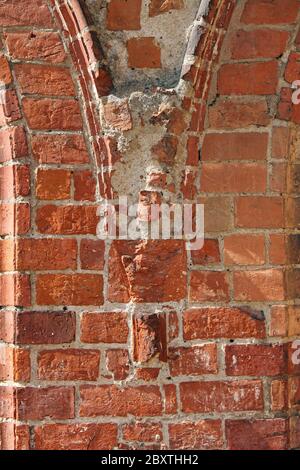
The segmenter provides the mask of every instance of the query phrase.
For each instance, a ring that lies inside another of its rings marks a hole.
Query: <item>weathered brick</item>
[[[51,387],[45,388],[27,387],[25,388],[18,388],[16,392],[16,405],[17,419],[22,420],[41,420],[47,417],[54,419],[67,419],[74,418],[74,389],[71,387]]]
[[[265,337],[265,326],[263,313],[254,309],[249,308],[219,307],[207,307],[205,308],[196,308],[188,310],[184,313],[184,338],[188,340],[195,339],[226,338],[261,338]]]
[[[297,0],[291,0],[287,3],[284,3],[280,0],[264,1],[266,0],[248,0],[245,6],[242,17],[242,22],[249,24],[286,24],[292,23],[296,20],[299,9],[299,5]]]
[[[225,237],[224,242],[224,263],[227,265],[260,265],[264,264],[266,259],[265,250],[265,239],[264,235],[259,235],[236,234]]]
[[[141,29],[141,24],[140,20],[141,12],[141,0],[111,0],[108,5],[107,12],[107,29],[112,31],[129,30],[137,30]]]
[[[123,436],[124,440],[128,441],[147,442],[154,442],[161,441],[163,437],[162,436],[162,432],[161,425],[157,423],[136,423],[132,424],[125,424],[122,428]]]
[[[71,99],[29,98],[24,98],[22,103],[25,115],[27,119],[29,127],[33,129],[42,130],[82,130],[82,125],[80,109],[77,101]]]
[[[82,171],[76,171],[74,174],[74,200],[79,201],[95,201],[96,183],[93,173],[89,170],[84,170]]]
[[[105,385],[101,386],[81,386],[81,395],[80,416],[92,417],[93,416],[126,416],[130,415],[137,416],[159,416],[162,411],[162,403],[160,391],[158,386],[151,386],[127,387],[119,388],[114,385]]]
[[[232,129],[249,127],[250,125],[265,126],[270,122],[270,116],[267,103],[265,99],[257,101],[248,101],[238,102],[232,99],[228,100],[217,101],[213,106],[209,107],[209,120],[211,128],[220,129]]]
[[[4,55],[5,54],[0,53],[0,82],[5,85],[9,85],[10,84],[12,80],[12,76],[8,60],[7,59]],[[1,21],[2,23],[2,18]]]
[[[109,300],[115,302],[128,302],[130,298],[136,302],[166,302],[179,300],[185,298],[186,288],[186,254],[184,245],[182,241],[172,240],[160,240],[158,241],[114,241],[110,250],[109,279]]]
[[[71,188],[71,175],[70,171],[66,170],[57,169],[53,170],[49,169],[38,169],[36,179],[36,195],[38,199],[45,200],[61,200],[70,198]]]
[[[26,2],[20,2],[20,0],[7,0],[0,4],[0,8],[1,26],[37,26],[47,28],[51,28],[53,24],[51,15],[47,5],[43,0],[26,0]]]
[[[84,139],[82,135],[73,135],[69,134],[65,135],[57,135],[53,136],[49,135],[39,135],[41,134],[32,136],[32,148],[34,156],[39,163],[54,164],[81,164],[88,163],[89,159]]]
[[[192,271],[191,276],[190,283],[190,287],[189,298],[191,302],[210,301],[224,301],[229,299],[229,287],[226,273],[222,272],[214,271]]]
[[[81,341],[87,343],[126,343],[128,338],[128,333],[127,314],[122,312],[104,312],[102,313],[88,313],[83,315],[81,325]]]
[[[41,351],[38,355],[38,375],[40,379],[47,380],[54,380],[58,381],[65,380],[83,380],[90,381],[97,380],[99,374],[100,352],[95,350],[79,349],[72,349],[62,350],[54,349],[56,350]]]
[[[233,37],[231,45],[231,57],[234,59],[253,59],[261,57],[264,58],[276,58],[282,55],[285,50],[287,42],[289,37],[289,33],[285,31],[279,31],[268,29],[261,29],[252,31],[238,30]]]
[[[221,67],[218,77],[218,92],[222,95],[271,95],[276,94],[276,91],[278,79],[278,65],[276,61],[270,61],[270,62],[243,64],[226,64]]]
[[[142,37],[140,38],[132,38],[127,41],[128,62],[128,66],[134,68],[148,68],[152,69],[161,68],[161,53],[160,46],[156,42],[154,37]]]
[[[237,376],[241,375],[250,376],[275,376],[284,374],[286,370],[286,362],[284,349],[282,345],[271,345],[228,345],[225,349],[226,375],[231,376]]]
[[[163,14],[169,12],[173,10],[180,10],[184,8],[184,4],[183,0],[151,0],[149,7],[149,16],[152,17]]]
[[[16,325],[16,342],[19,344],[50,344],[71,343],[75,338],[76,322],[74,313],[70,312],[33,312],[21,312],[17,314]]]
[[[203,160],[217,161],[230,160],[262,160],[266,159],[268,144],[268,134],[264,133],[257,133],[253,132],[245,133],[228,133],[222,134],[212,133],[206,134],[203,144],[202,153]]]
[[[255,163],[204,163],[202,166],[200,186],[201,190],[208,193],[238,193],[242,192],[251,193],[263,192],[266,190],[267,174],[267,170],[266,165]]]
[[[37,212],[36,221],[39,233],[52,234],[74,235],[77,234],[91,234],[95,235],[98,221],[98,218],[96,214],[97,210],[97,206],[64,206],[46,205],[38,208]]]
[[[278,269],[265,269],[267,270],[253,271],[244,271],[234,272],[233,276],[234,292],[234,296],[235,300],[244,301],[279,301],[285,299],[285,289],[283,271]]]
[[[128,350],[124,349],[111,349],[106,352],[106,364],[108,371],[112,373],[114,380],[124,380],[128,377],[129,373],[129,363],[130,365]]]
[[[205,344],[207,345],[195,346],[188,348],[169,348],[169,360],[170,372],[172,376],[176,376],[185,375],[190,376],[208,374],[215,374],[218,372],[217,355],[217,349],[215,344]]]
[[[236,198],[236,210],[235,214],[236,218],[236,226],[246,228],[264,228],[268,229],[275,228],[282,228],[284,223],[283,204],[283,199],[280,197],[256,196],[246,196]]]
[[[106,450],[115,448],[117,444],[117,426],[113,424],[79,423],[81,424],[46,424],[42,426],[37,426],[34,428],[35,440],[35,449],[40,450]]]
[[[21,92],[24,94],[35,94],[59,96],[69,95],[73,96],[75,93],[73,82],[69,70],[61,67],[50,66],[46,65],[24,64],[16,64],[14,68]]]
[[[182,411],[186,413],[200,413],[217,412],[263,410],[263,394],[262,383],[258,380],[246,380],[240,381],[236,380],[232,382],[219,382],[215,381],[209,382],[185,382],[180,384],[180,391],[182,406]]]
[[[29,306],[31,303],[31,294],[30,279],[28,275],[22,274],[4,274],[0,276],[0,304],[3,306]]]
[[[41,274],[37,276],[36,283],[36,289],[37,305],[99,305],[103,303],[103,279],[101,275],[87,274]]]
[[[1,163],[20,158],[28,156],[28,148],[27,144],[25,131],[23,127],[19,126],[17,127],[11,127],[7,129],[0,130],[0,161]]]
[[[29,230],[30,226],[30,209],[29,204],[23,203],[12,204],[10,203],[0,203],[0,235],[26,234]]]
[[[104,267],[104,255],[105,245],[103,240],[96,240],[82,239],[80,245],[80,255],[81,265],[82,269],[91,270],[102,270]]]
[[[185,449],[189,450],[193,449],[202,450],[208,450],[219,449],[223,447],[223,440],[221,424],[221,420],[201,420],[203,421],[189,422],[183,422],[171,424],[169,426],[170,444],[170,448],[181,450]]]
[[[226,421],[226,433],[228,444],[230,450],[287,450],[287,420],[279,418],[278,419],[246,420],[230,420]]]
[[[61,63],[65,61],[66,55],[58,33],[48,32],[13,32],[9,33],[5,33],[5,38],[9,53],[12,59],[38,60],[53,63]]]
[[[199,250],[192,250],[191,253],[192,259],[194,264],[202,265],[217,264],[221,262],[219,244],[218,240],[212,239],[205,239],[203,247]]]

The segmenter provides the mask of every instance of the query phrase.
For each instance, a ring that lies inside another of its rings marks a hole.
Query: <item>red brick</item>
[[[57,135],[53,136],[49,135],[36,135],[32,136],[32,150],[34,156],[39,163],[56,164],[82,164],[90,162],[83,136],[79,135],[72,135],[68,134],[66,135]]]
[[[243,64],[226,64],[221,67],[218,77],[218,92],[222,95],[272,95],[276,93],[278,78],[278,65],[276,61],[270,61],[270,62]]]
[[[165,397],[164,403],[165,407],[165,413],[168,414],[176,414],[177,412],[177,399],[176,386],[173,384],[167,384],[163,386]]]
[[[111,0],[108,5],[107,10],[107,29],[112,31],[131,30],[140,30],[141,28],[140,15],[141,17],[141,0]]]
[[[75,269],[77,264],[76,260],[77,250],[77,245],[75,240],[67,239],[21,239],[17,241],[16,245],[17,261],[16,261],[18,269],[22,271],[30,270],[34,271],[43,270],[54,270]]]
[[[1,53],[0,56],[0,82],[5,85],[9,85],[11,83],[12,79],[12,75],[10,69],[9,63],[5,56]],[[2,20],[1,18],[1,22],[2,24]],[[1,5],[0,7],[1,9]]]
[[[231,198],[223,195],[221,196],[209,197],[205,197],[201,198],[198,202],[204,204],[205,212],[205,232],[215,232],[218,234],[220,232],[229,230],[233,228],[233,220],[231,203]]]
[[[151,314],[136,313],[133,318],[133,330],[134,352],[134,361],[141,363],[146,363],[154,358],[158,358],[162,361],[167,362],[167,332],[165,315],[153,313]]]
[[[90,381],[97,380],[99,374],[100,352],[95,350],[79,349],[72,349],[62,350],[54,349],[56,350],[41,351],[38,355],[38,375],[39,379],[60,381],[65,380],[83,380]]]
[[[284,223],[283,210],[283,199],[280,197],[254,196],[248,196],[246,197],[239,197],[236,201],[236,226],[246,228],[282,228]]]
[[[30,128],[40,130],[82,130],[81,112],[77,101],[71,99],[29,98],[23,98],[23,109]]]
[[[28,382],[30,379],[31,372],[30,351],[24,349],[1,346],[0,351],[0,380],[5,382],[5,381]]]
[[[98,221],[97,213],[97,207],[93,206],[64,206],[46,205],[38,208],[37,212],[36,221],[38,230],[40,233],[53,234],[73,235],[80,234],[91,234],[95,235]]]
[[[70,198],[71,186],[71,175],[70,171],[66,170],[62,170],[38,169],[37,173],[36,182],[36,195],[38,199],[45,200],[61,200]]]
[[[234,272],[233,276],[234,290],[234,296],[235,300],[244,301],[277,301],[284,300],[285,296],[285,289],[283,271],[274,269],[265,269],[267,270],[254,271]]]
[[[288,83],[292,83],[295,81],[300,79],[300,54],[295,52],[292,52],[289,57],[289,58],[285,71],[285,79]]]
[[[285,264],[287,261],[287,255],[286,238],[284,234],[271,234],[270,237],[270,243],[269,250],[270,262],[273,264]]]
[[[181,375],[194,376],[206,374],[214,374],[218,373],[217,352],[216,344],[205,344],[207,345],[195,346],[188,348],[169,348],[169,357],[168,361],[169,363],[171,376],[179,376]]]
[[[200,154],[199,149],[199,137],[190,136],[188,137],[187,148],[188,155],[187,158],[186,165],[195,166],[197,166],[199,161]]]
[[[258,101],[235,102],[233,99],[218,101],[213,106],[209,107],[209,120],[211,128],[220,129],[232,129],[248,127],[252,125],[261,126],[266,126],[270,121],[270,117],[267,103],[265,99]]]
[[[67,419],[74,418],[74,389],[71,387],[53,387],[43,388],[28,387],[24,388],[18,388],[16,394],[17,420],[41,420],[47,417],[54,419]]]
[[[15,339],[15,312],[6,310],[0,310],[0,340],[7,343],[14,343]]]
[[[22,312],[18,313],[16,323],[16,340],[17,344],[52,344],[71,343],[75,338],[76,322],[74,313],[70,312],[33,312]]]
[[[296,20],[299,9],[299,5],[297,0],[291,0],[287,3],[285,3],[280,0],[264,1],[266,0],[248,0],[245,7],[242,17],[242,22],[249,24],[287,24],[292,23]]]
[[[184,338],[187,340],[216,338],[265,338],[265,327],[264,318],[260,311],[252,310],[245,307],[241,308],[227,307],[228,308],[218,307],[208,307],[204,308],[196,308],[188,310],[184,313]]]
[[[136,371],[135,375],[137,380],[141,380],[143,381],[150,382],[156,380],[157,380],[158,377],[161,369],[159,368],[137,368]]]
[[[123,439],[126,441],[149,442],[159,442],[163,439],[161,425],[156,423],[135,423],[133,424],[125,424],[122,428],[123,435]]]
[[[0,304],[3,306],[29,306],[31,303],[31,296],[30,279],[28,275],[22,274],[7,274],[0,276]]]
[[[161,53],[160,46],[156,42],[154,37],[141,37],[139,38],[132,38],[127,41],[128,62],[128,66],[132,68],[151,68],[149,69],[161,68]]]
[[[82,269],[91,270],[102,270],[104,267],[104,255],[105,245],[103,240],[94,240],[82,239],[80,245],[80,253],[81,265]]]
[[[271,383],[271,391],[270,389],[271,401],[272,411],[282,411],[286,410],[287,406],[288,398],[288,392],[287,381],[285,380],[273,380]]]
[[[14,68],[21,92],[24,94],[30,94],[53,95],[55,96],[74,95],[75,93],[73,82],[69,70],[64,68],[44,65],[26,64],[16,64]]]
[[[36,279],[37,303],[39,305],[99,305],[103,303],[103,279],[101,275],[87,274],[39,274]]]
[[[0,168],[0,199],[4,200],[9,199],[16,198],[20,196],[27,197],[30,193],[30,176],[29,167],[24,165],[15,165],[13,166],[8,166]]]
[[[272,157],[275,158],[287,158],[288,154],[289,134],[289,128],[285,127],[275,127],[273,128],[272,137]]]
[[[0,161],[1,163],[28,156],[28,148],[27,144],[25,131],[23,127],[19,126],[17,127],[11,127],[7,129],[0,130]]]
[[[137,416],[159,416],[162,411],[162,403],[159,386],[151,386],[127,387],[119,388],[114,385],[104,385],[102,386],[81,386],[81,397],[80,416],[92,417],[95,416],[126,416],[130,415]]]
[[[82,171],[76,171],[74,174],[74,199],[77,201],[95,201],[96,181],[94,177],[92,172],[88,170]]]
[[[276,336],[287,336],[287,329],[289,321],[287,307],[285,306],[275,305],[277,306],[272,306],[271,310],[270,321],[269,335],[273,337]]]
[[[130,298],[136,302],[161,302],[176,301],[184,298],[186,293],[186,253],[184,245],[182,241],[172,240],[161,240],[157,241],[114,241],[112,245],[110,253],[109,278],[109,298],[111,302],[128,302]]]
[[[183,449],[189,450],[193,449],[198,450],[211,450],[223,448],[223,439],[221,421],[217,420],[200,420],[202,421],[190,422],[181,422],[174,424],[169,424],[170,448],[172,449],[185,450]]]
[[[25,425],[16,425],[11,422],[4,422],[0,424],[0,450],[29,450],[30,445],[30,441],[29,426]]]
[[[182,411],[186,413],[200,413],[238,411],[257,411],[263,409],[263,393],[262,382],[258,380],[236,380],[234,381],[220,382],[216,381],[208,382],[185,382],[180,384],[180,391],[182,406]]]
[[[200,186],[201,190],[205,192],[222,193],[241,193],[239,192],[252,193],[263,192],[266,190],[267,174],[267,169],[265,165],[254,163],[204,163],[202,166]]]
[[[128,377],[129,373],[129,355],[127,350],[123,349],[111,349],[106,352],[106,365],[109,372],[111,372],[115,381],[124,380]]]
[[[211,239],[207,239],[204,241],[204,245],[201,250],[195,250],[191,251],[192,260],[194,264],[203,265],[215,264],[219,264],[221,260],[220,257],[220,253],[219,244],[218,240]]]
[[[47,424],[34,428],[35,436],[35,449],[40,450],[106,450],[115,448],[117,444],[117,426],[113,424],[79,423],[80,424]]]
[[[16,204],[4,203],[0,203],[0,235],[26,234],[29,230],[30,226],[30,208],[28,204],[20,203]]]
[[[264,133],[254,133],[227,133],[223,134],[211,133],[206,135],[203,144],[202,154],[203,156],[203,160],[217,161],[230,160],[264,160],[266,159],[268,144],[268,134]]]
[[[192,271],[191,275],[190,286],[189,298],[191,302],[212,301],[224,301],[229,299],[229,287],[226,273],[222,272],[214,271]]]
[[[151,2],[149,6],[149,16],[152,17],[163,14],[169,12],[173,10],[180,10],[184,8],[185,6],[183,0],[151,0]]]
[[[15,390],[13,387],[9,386],[0,386],[0,418],[14,418],[15,416],[15,411],[14,407],[15,401]]]
[[[286,364],[283,346],[273,345],[227,345],[225,351],[226,373],[229,376],[237,376],[241,375],[250,376],[275,376],[284,374],[286,370]]]
[[[286,191],[287,179],[287,164],[285,163],[275,163],[271,165],[270,187],[271,191],[275,192],[282,193]]]
[[[102,313],[88,313],[83,315],[81,325],[81,341],[87,343],[127,343],[128,337],[128,333],[127,314],[122,312],[104,312]]]
[[[6,42],[11,58],[15,59],[38,60],[53,63],[61,63],[65,61],[66,55],[58,33],[48,32],[17,32],[13,33],[5,33]]]
[[[15,90],[10,89],[6,89],[1,91],[0,114],[0,126],[3,126],[21,119],[21,115],[19,105],[18,98]]]
[[[178,144],[178,139],[176,136],[166,135],[159,142],[152,146],[151,151],[155,159],[156,159],[161,163],[165,164],[170,165],[174,164],[174,161],[176,156]]]
[[[289,33],[285,31],[279,31],[268,29],[262,29],[258,30],[250,31],[241,30],[237,31],[234,36],[231,45],[231,57],[234,59],[253,59],[261,57],[264,58],[276,58],[282,55],[286,48],[286,45],[289,37]]]
[[[121,131],[126,131],[131,130],[133,125],[132,123],[132,119],[127,99],[122,99],[124,100],[118,99],[120,100],[111,100],[106,103],[103,107],[103,111],[105,120],[108,125],[120,130]]]
[[[264,235],[233,234],[235,235],[226,236],[224,240],[224,263],[227,265],[260,265],[264,264],[266,260],[265,251],[265,239]]]
[[[230,420],[226,421],[226,433],[228,444],[230,450],[287,450],[287,420],[279,418],[277,419],[245,420]]]
[[[37,26],[47,28],[51,28],[53,24],[52,18],[49,10],[44,0],[26,0],[26,2],[20,2],[20,0],[7,0],[0,4],[0,8],[1,26]]]

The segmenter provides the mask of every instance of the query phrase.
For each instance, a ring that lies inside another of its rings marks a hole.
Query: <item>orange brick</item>
[[[132,38],[127,41],[128,61],[128,66],[134,68],[161,68],[161,53],[160,46],[155,43],[155,38],[151,37],[144,37],[140,38]]]
[[[229,236],[225,237],[224,242],[224,260],[225,264],[230,265],[261,265],[265,263],[265,239],[264,235],[252,235],[236,234]]]

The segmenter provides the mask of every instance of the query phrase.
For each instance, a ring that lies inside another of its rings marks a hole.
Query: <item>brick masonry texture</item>
[[[300,78],[300,0],[210,0],[208,9],[199,8],[200,0],[99,0],[7,0],[0,5],[0,449],[78,450],[121,449],[278,450],[300,448],[300,368],[292,362],[293,340],[299,338],[299,228],[300,108],[292,103],[292,82]],[[205,241],[202,250],[188,251],[183,240],[99,240],[96,235],[98,204],[104,200],[115,201],[124,194],[139,205],[139,218],[148,220],[151,204],[167,202],[203,203],[205,207]]]

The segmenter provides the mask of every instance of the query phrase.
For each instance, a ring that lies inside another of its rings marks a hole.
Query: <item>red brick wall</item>
[[[299,366],[293,364],[291,342],[299,336],[299,230],[299,141],[300,107],[291,103],[291,82],[300,78],[299,1],[212,0],[195,53],[192,68],[183,67],[186,96],[171,102],[142,125],[137,125],[132,101],[123,100],[118,106],[103,101],[104,117],[99,119],[99,102],[111,92],[113,81],[88,16],[78,1],[10,0],[0,5],[0,77],[1,83],[0,128],[0,268],[0,445],[4,449],[104,449],[111,448],[282,449],[300,447],[299,395]],[[101,196],[110,200],[118,194],[112,177],[121,156],[109,134],[104,136],[107,124],[121,134],[134,131],[143,135],[143,126],[164,126],[164,134],[152,149],[162,168],[160,175],[146,174],[153,197],[159,191],[180,194],[185,202],[204,202],[206,238],[202,251],[186,252],[183,241],[104,242],[96,237],[97,209]],[[107,22],[138,22],[139,2],[132,1],[132,8],[118,19],[110,12]],[[178,153],[184,157],[179,181],[170,179]],[[138,66],[139,57],[131,44],[128,65]],[[151,1],[154,9],[164,2]],[[182,2],[170,2],[180,8]]]

